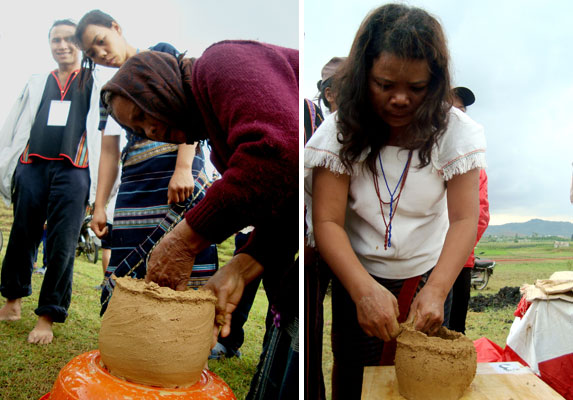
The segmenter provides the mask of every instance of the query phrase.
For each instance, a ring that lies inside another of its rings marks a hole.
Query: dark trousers
[[[269,298],[269,305],[265,322],[266,328],[261,355],[252,380],[249,392],[245,399],[250,400],[263,400],[270,399],[283,400],[298,399],[299,356],[298,321],[298,292],[291,288],[298,283],[298,256],[292,264],[286,267],[284,278],[281,282],[280,295],[266,291]],[[289,296],[294,299],[288,304],[284,303],[284,296]],[[274,297],[279,300],[276,304],[271,301]]]
[[[463,267],[452,288],[453,295],[449,326],[448,324],[449,329],[465,334],[466,327],[465,325],[467,314],[471,288],[471,276],[472,268],[467,268]]]
[[[13,209],[14,219],[1,271],[0,292],[6,299],[15,299],[28,296],[32,293],[31,278],[35,256],[42,237],[44,222],[49,226],[47,237],[47,266],[40,293],[36,315],[49,315],[54,322],[65,322],[71,299],[74,256],[81,225],[84,218],[90,183],[89,170],[76,168],[66,161],[53,161],[35,160],[32,164],[18,164],[14,177]]]
[[[304,303],[305,307],[304,316],[305,346],[304,350],[305,366],[305,398],[321,400],[325,399],[325,387],[322,366],[323,331],[324,323],[324,310],[323,305],[329,283],[331,279],[332,273],[329,267],[321,258],[316,250],[310,247],[306,247],[304,257],[304,268],[305,272],[304,279]]]
[[[298,368],[299,362],[298,339],[298,318],[285,324],[283,320],[278,328],[273,322],[273,315],[270,306],[266,321],[266,330],[263,342],[263,348],[255,374],[251,382],[250,390],[246,397],[247,400],[261,400],[265,399],[288,400],[299,398],[298,387]]]

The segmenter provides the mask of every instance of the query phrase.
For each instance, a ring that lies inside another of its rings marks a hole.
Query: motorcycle
[[[92,219],[92,215],[88,213],[84,219],[81,228],[76,249],[76,257],[78,257],[83,253],[85,254],[87,259],[94,264],[98,262],[99,249],[101,242],[90,227],[90,223]]]
[[[494,260],[483,260],[476,256],[475,257],[474,266],[471,273],[471,285],[474,289],[481,290],[485,289],[488,283],[490,277],[493,273],[493,270],[496,264]]]

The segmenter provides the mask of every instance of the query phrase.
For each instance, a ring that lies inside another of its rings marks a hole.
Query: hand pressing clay
[[[127,277],[116,279],[116,286],[108,308],[104,315],[99,335],[99,348],[102,362],[112,375],[135,383],[163,387],[185,387],[193,385],[199,380],[209,355],[213,337],[216,298],[210,291],[200,290],[175,291],[169,288]]]
[[[436,336],[431,337],[406,325],[401,325],[402,330],[397,339],[397,345],[395,361],[396,376],[397,376],[400,394],[409,400],[458,400],[473,380],[476,372],[477,364],[477,354],[472,341],[460,333],[441,327]]]

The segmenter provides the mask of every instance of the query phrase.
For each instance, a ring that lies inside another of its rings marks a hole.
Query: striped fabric
[[[60,154],[60,157],[54,158],[48,158],[40,156],[36,154],[32,154],[32,158],[36,157],[48,160],[63,160],[67,159],[71,162],[74,167],[81,168],[87,168],[89,164],[88,151],[88,147],[86,142],[88,133],[84,132],[81,137],[76,150],[74,158],[72,160],[67,154]],[[28,164],[32,163],[32,159],[29,157],[31,156],[29,150],[30,145],[28,143],[26,147],[20,157],[20,162],[24,164]]]
[[[178,145],[153,141],[145,139],[133,140],[138,139],[129,134],[127,135],[130,141],[130,145],[126,147],[123,157],[123,163],[124,167],[130,166],[154,157],[160,155],[172,152],[178,150]]]
[[[88,157],[87,134],[88,133],[84,132],[77,147],[76,155],[73,161],[73,165],[82,168],[88,167],[88,161],[89,161]]]

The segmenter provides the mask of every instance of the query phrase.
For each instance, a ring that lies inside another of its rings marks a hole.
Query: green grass
[[[67,321],[63,324],[54,324],[54,340],[52,344],[42,346],[28,344],[26,340],[29,331],[33,329],[37,319],[34,310],[37,305],[38,295],[43,275],[33,274],[33,295],[23,300],[22,317],[19,321],[0,323],[0,399],[19,400],[36,400],[50,391],[60,369],[76,356],[97,348],[97,339],[101,320],[99,316],[99,292],[93,288],[101,282],[101,261],[96,264],[88,262],[82,254],[75,262],[72,300]],[[245,327],[245,342],[241,348],[242,357],[209,362],[209,368],[223,379],[232,389],[239,400],[245,398],[259,358],[264,332],[264,322],[268,305],[265,293],[261,285]],[[0,256],[3,260],[12,220],[11,210],[2,203],[0,207],[0,226],[4,239],[4,245]],[[219,246],[220,266],[231,258],[234,248],[232,237]]]
[[[479,253],[484,252],[482,257],[487,258],[528,258],[542,258],[569,257],[573,255],[573,243],[569,241],[571,247],[566,247],[554,248],[553,243],[553,239],[543,240],[536,239],[536,240],[520,239],[519,243],[513,240],[501,241],[495,241],[490,238],[486,238],[481,240],[475,252],[479,255]]]
[[[507,286],[514,287],[520,286],[526,283],[533,284],[536,279],[548,279],[553,272],[568,270],[573,270],[573,260],[545,260],[547,261],[515,262],[498,262],[487,286],[483,291],[472,290],[472,296],[479,293],[484,295],[495,294],[503,287]],[[534,258],[550,258],[573,257],[573,247],[553,249],[553,240],[519,243],[511,241],[501,242],[490,242],[481,240],[475,254],[483,253],[482,257],[494,259],[498,257],[519,259]],[[515,306],[497,310],[489,309],[481,313],[468,311],[466,323],[466,335],[472,340],[486,337],[504,348],[507,336],[514,319]],[[325,310],[325,321],[323,347],[323,370],[325,381],[327,398],[331,398],[331,391],[332,355],[330,337],[332,321],[331,304],[331,297],[327,295],[324,306]]]

